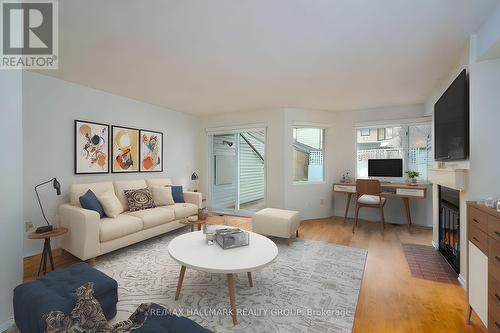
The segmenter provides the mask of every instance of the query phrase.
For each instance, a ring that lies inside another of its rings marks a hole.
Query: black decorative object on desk
[[[42,186],[51,182],[53,187],[56,191],[57,196],[61,195],[60,184],[57,180],[56,178],[53,178],[49,180],[41,183],[35,186],[35,191],[37,198],[42,214],[43,217],[47,224],[47,226],[38,227],[35,232],[38,233],[43,233],[48,232],[53,230],[53,226],[51,225],[46,217],[38,192],[38,187]]]

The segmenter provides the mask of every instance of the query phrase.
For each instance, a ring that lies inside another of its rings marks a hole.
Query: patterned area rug
[[[404,243],[402,245],[412,276],[419,279],[423,279],[438,282],[455,284],[459,284],[458,275],[452,268],[439,251],[437,251],[431,246]]]
[[[119,289],[118,314],[114,321],[125,319],[141,302],[153,302],[163,305],[174,313],[185,316],[216,332],[323,332],[342,333],[351,332],[367,254],[366,250],[321,242],[296,239],[289,247],[285,240],[273,239],[277,244],[279,251],[277,260],[271,265],[253,273],[254,288],[249,287],[246,274],[235,275],[236,299],[239,325],[233,326],[229,310],[229,300],[225,274],[211,274],[187,269],[179,302],[174,300],[180,267],[169,256],[167,250],[168,243],[176,236],[184,233],[188,229],[181,229],[167,234],[103,256],[98,259],[96,267],[118,281]]]

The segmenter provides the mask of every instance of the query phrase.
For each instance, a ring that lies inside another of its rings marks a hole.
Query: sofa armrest
[[[183,194],[184,194],[184,199],[186,203],[189,203],[197,205],[200,210],[202,207],[202,193],[198,192],[185,191]]]
[[[63,248],[75,256],[82,260],[87,260],[91,258],[95,258],[100,252],[99,229],[100,217],[97,212],[68,204],[64,204],[59,206],[60,225],[64,227],[68,228],[69,232],[62,237],[61,244]]]

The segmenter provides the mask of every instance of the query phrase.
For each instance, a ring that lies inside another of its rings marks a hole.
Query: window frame
[[[360,129],[360,136],[365,137],[369,137],[371,134],[371,129],[369,128],[362,128],[364,129]],[[366,130],[368,132],[362,132]]]
[[[292,135],[291,137],[292,141],[291,150],[292,148],[291,179],[292,185],[307,185],[322,184],[326,184],[326,142],[327,128],[322,126],[316,125],[310,124],[312,125],[300,125],[294,124],[296,125],[292,125]],[[323,157],[322,172],[322,180],[294,180],[294,169],[295,165],[294,164],[293,154],[294,148],[295,138],[296,129],[306,128],[317,129],[321,130],[322,134],[322,138],[321,143],[322,149],[321,149]]]
[[[356,126],[355,128],[356,138],[357,136],[357,132],[368,128],[377,130],[377,141],[387,140],[393,138],[393,127],[401,127],[403,132],[404,137],[401,148],[403,151],[403,177],[400,178],[403,180],[406,178],[406,173],[409,169],[410,156],[410,127],[414,126],[425,125],[431,126],[431,130],[432,128],[432,121],[418,121],[420,122],[398,123],[391,122],[385,123],[379,123],[375,125],[367,126]],[[355,172],[356,178],[359,178],[357,156],[358,150],[357,143],[358,145],[357,139],[354,144],[355,150]],[[384,128],[384,139],[380,140],[379,137],[379,129]],[[391,134],[389,139],[387,136],[387,128],[391,127]],[[428,181],[428,176],[424,179],[420,179],[427,183]],[[431,147],[431,154],[433,150],[433,147]],[[430,157],[433,162],[433,158],[431,155]],[[431,139],[432,145],[433,143],[433,139]],[[432,136],[432,130],[430,135]],[[393,178],[398,180],[399,178]]]

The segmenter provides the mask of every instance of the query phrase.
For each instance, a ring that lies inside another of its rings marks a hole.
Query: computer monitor
[[[385,177],[398,178],[403,177],[403,159],[368,159],[368,177]]]

